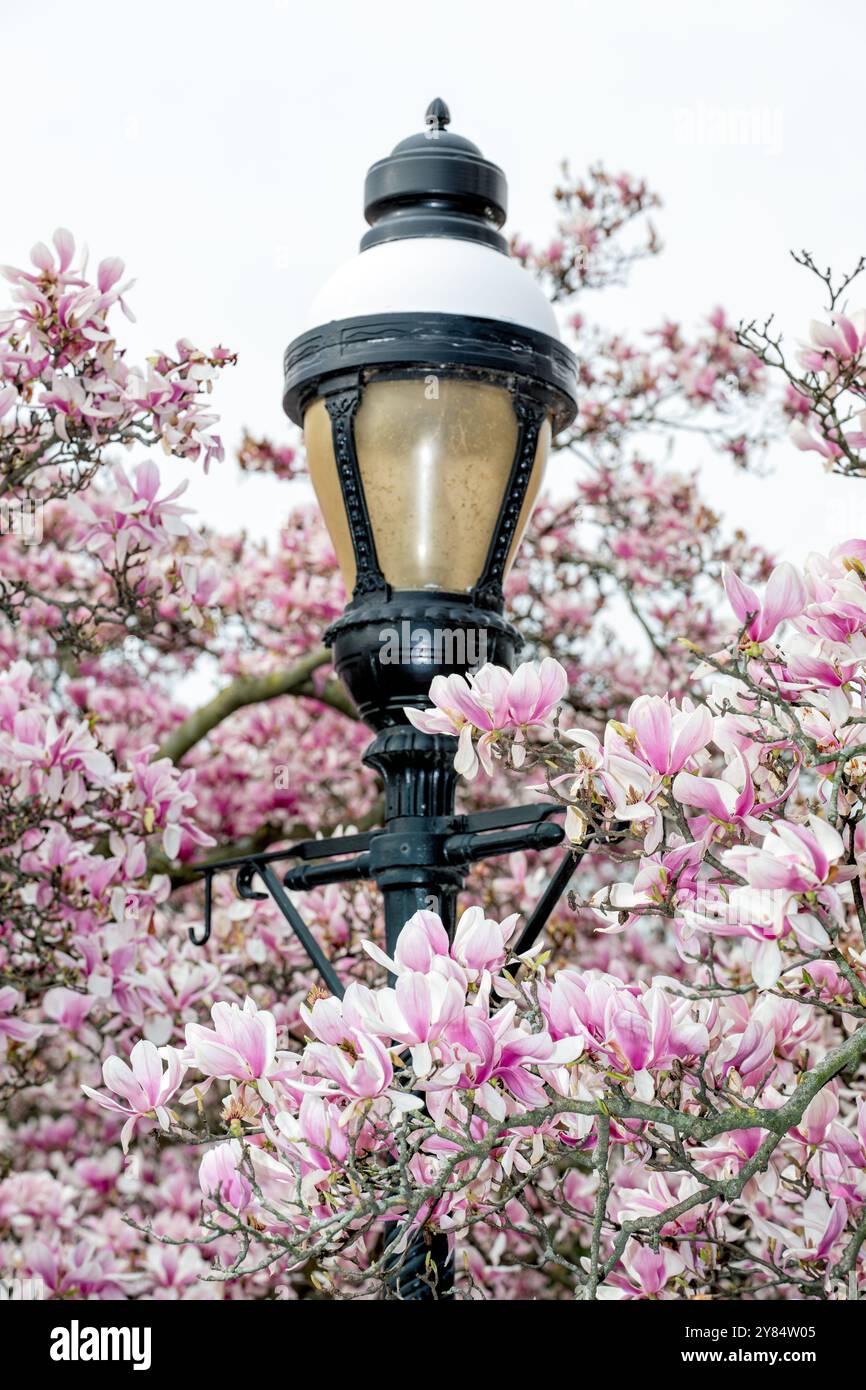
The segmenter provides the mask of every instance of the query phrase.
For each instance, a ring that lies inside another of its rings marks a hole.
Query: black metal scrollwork
[[[518,421],[518,435],[514,460],[502,503],[499,516],[483,571],[473,595],[476,602],[482,607],[501,608],[504,600],[503,583],[505,569],[534,467],[540,430],[545,417],[546,408],[540,401],[515,394],[514,408]]]
[[[379,564],[355,446],[354,422],[361,398],[360,383],[324,396],[325,404],[331,423],[335,459],[356,560],[356,577],[353,597],[358,598],[385,590],[386,586]]]

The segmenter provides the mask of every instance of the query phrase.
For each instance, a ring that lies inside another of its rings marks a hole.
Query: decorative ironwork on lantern
[[[365,186],[366,232],[359,255],[337,272],[312,302],[307,329],[286,351],[284,406],[292,421],[303,425],[311,479],[352,601],[328,635],[338,670],[366,721],[377,729],[401,721],[404,704],[424,705],[432,676],[468,670],[481,631],[486,659],[511,666],[520,638],[503,616],[503,586],[540,488],[551,439],[574,419],[576,383],[574,357],[560,341],[553,309],[532,277],[512,258],[500,231],[508,205],[505,175],[473,143],[449,131],[448,108],[438,99],[428,109],[425,130],[399,143],[391,155],[370,167]],[[418,657],[381,669],[382,629],[409,621]],[[444,630],[467,638],[444,649],[435,637]]]

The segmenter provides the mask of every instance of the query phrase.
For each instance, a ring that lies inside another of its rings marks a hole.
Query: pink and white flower
[[[106,1088],[123,1098],[120,1102],[85,1085],[81,1087],[85,1093],[105,1110],[128,1117],[120,1134],[124,1153],[139,1119],[155,1119],[163,1130],[169,1129],[168,1103],[178,1091],[185,1071],[185,1063],[181,1053],[176,1048],[168,1046],[158,1049],[150,1041],[140,1041],[132,1048],[129,1065],[116,1057],[110,1057],[103,1064],[102,1072]]]
[[[763,600],[759,599],[754,589],[743,583],[731,569],[726,567],[724,573],[724,584],[730,602],[738,619],[753,642],[762,643],[768,640],[784,620],[800,616],[806,606],[808,597],[805,583],[792,564],[785,562],[773,569],[767,584]]]
[[[223,1002],[215,1003],[211,1010],[214,1029],[196,1024],[188,1024],[185,1031],[186,1040],[185,1065],[195,1067],[207,1077],[255,1082],[262,1095],[270,1100],[272,1093],[269,1077],[277,1070],[277,1045],[276,1022],[271,1012],[259,1009],[249,995],[242,1006]]]

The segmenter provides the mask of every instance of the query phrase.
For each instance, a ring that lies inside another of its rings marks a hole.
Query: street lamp
[[[466,674],[485,660],[512,667],[520,635],[503,615],[503,586],[540,487],[552,437],[572,423],[576,409],[575,358],[560,341],[553,309],[534,279],[511,257],[500,231],[508,206],[505,175],[469,141],[449,131],[449,109],[438,99],[427,110],[425,130],[403,141],[368,171],[365,187],[366,232],[358,256],[338,270],[313,301],[306,330],[286,349],[284,407],[291,421],[303,427],[311,478],[350,597],[344,613],[326,635],[337,671],[374,738],[363,759],[382,778],[385,794],[383,828],[362,834],[301,842],[287,850],[205,863],[205,933],[209,936],[212,874],[234,869],[241,897],[274,899],[331,990],[342,996],[342,983],[288,895],[328,883],[369,880],[382,892],[389,955],[406,921],[419,909],[434,907],[452,934],[458,893],[471,862],[521,849],[541,849],[562,843],[565,831],[553,819],[564,808],[552,801],[469,815],[455,815],[454,739],[415,730],[404,708],[425,708],[434,675]],[[433,1291],[423,1272],[430,1253],[438,1268],[434,1292],[444,1297],[450,1285],[445,1237],[415,1236],[393,1279],[401,1298],[425,1298]],[[578,859],[569,847],[526,924],[516,949],[523,950],[538,936],[574,871]],[[294,861],[281,875],[274,865]]]

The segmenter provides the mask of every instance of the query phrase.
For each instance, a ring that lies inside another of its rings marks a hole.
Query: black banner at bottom
[[[561,1370],[566,1347],[575,1358],[572,1371],[578,1376],[583,1356],[617,1370],[651,1370],[654,1375],[754,1368],[787,1371],[800,1366],[830,1374],[843,1372],[864,1330],[863,1305],[854,1300],[714,1302],[697,1299],[680,1301],[514,1302],[461,1301],[396,1306],[392,1303],[327,1300],[236,1302],[68,1302],[16,1299],[0,1301],[0,1328],[7,1358],[18,1355],[21,1365],[51,1380],[70,1374],[176,1373],[193,1358],[224,1376],[249,1375],[251,1366],[276,1356],[285,1372],[309,1374],[311,1361],[326,1357],[329,1376],[357,1369],[362,1355],[366,1374],[375,1384],[379,1356],[382,1381],[393,1381],[394,1356],[403,1351],[402,1338],[410,1356],[435,1357],[437,1344],[460,1376],[462,1341],[437,1342],[440,1336],[471,1338],[476,1350],[486,1345],[494,1357],[506,1348],[510,1383],[522,1357],[537,1370],[546,1348]]]

